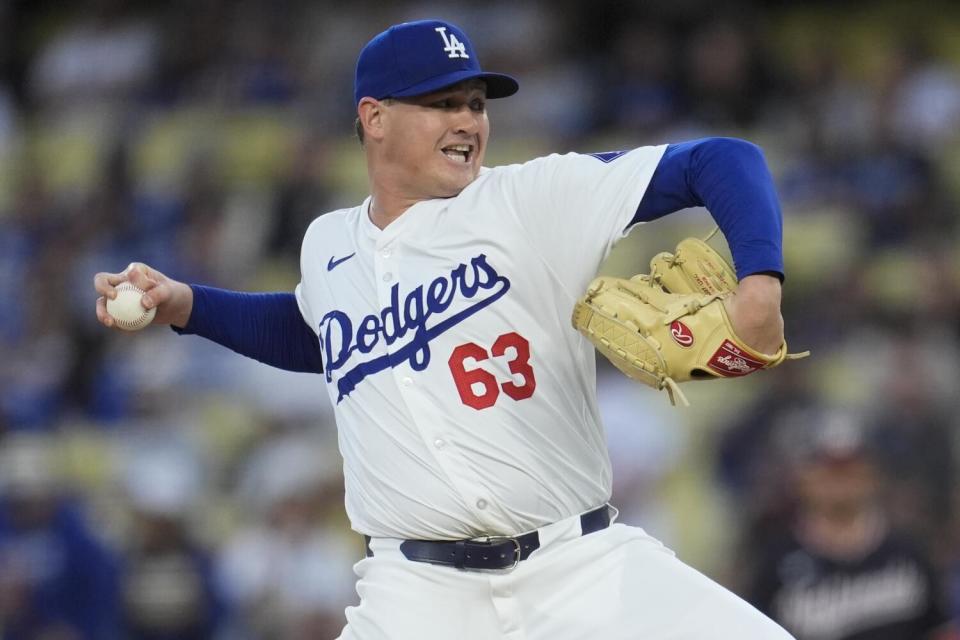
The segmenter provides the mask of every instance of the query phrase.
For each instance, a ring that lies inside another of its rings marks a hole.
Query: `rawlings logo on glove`
[[[572,319],[573,325],[591,341],[600,352],[625,374],[658,390],[666,389],[673,404],[678,400],[685,405],[690,405],[677,384],[690,380],[745,376],[758,370],[777,366],[785,360],[805,357],[808,353],[788,354],[785,342],[773,355],[761,354],[748,347],[736,336],[723,303],[724,298],[736,291],[737,279],[728,263],[704,241],[696,238],[687,238],[679,243],[674,253],[660,253],[651,260],[651,273],[629,278],[599,277],[592,282],[584,297],[575,304]]]

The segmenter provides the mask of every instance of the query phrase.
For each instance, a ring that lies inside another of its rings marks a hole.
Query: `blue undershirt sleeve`
[[[194,297],[192,311],[186,327],[170,327],[177,333],[187,335],[199,335],[241,354],[278,368],[291,371],[319,373],[323,372],[321,350],[317,336],[305,322],[292,293],[244,293],[190,284]]]
[[[774,274],[782,280],[784,272],[782,254],[782,213],[771,176],[760,147],[746,141],[732,138],[705,138],[682,143],[669,145],[661,159],[631,223],[653,220],[686,207],[705,206],[722,231],[729,245],[738,279],[753,274],[766,272]]]

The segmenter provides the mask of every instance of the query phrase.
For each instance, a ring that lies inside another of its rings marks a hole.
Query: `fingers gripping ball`
[[[129,282],[123,282],[116,287],[116,298],[106,300],[106,309],[118,328],[128,331],[134,331],[142,329],[151,323],[157,313],[155,308],[146,309],[142,306],[141,301],[144,291]]]

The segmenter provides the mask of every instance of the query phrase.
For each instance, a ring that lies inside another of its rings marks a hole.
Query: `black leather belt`
[[[443,541],[421,540],[406,540],[401,543],[400,550],[408,560],[456,567],[460,569],[475,569],[492,570],[513,568],[541,546],[538,533],[534,531],[517,537],[492,536],[484,540],[459,540]],[[580,516],[582,536],[607,528],[610,524],[610,516],[607,504]],[[369,544],[369,537],[365,537],[367,542],[366,555],[370,558],[373,554]]]

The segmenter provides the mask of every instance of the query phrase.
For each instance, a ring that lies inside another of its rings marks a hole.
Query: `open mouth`
[[[474,152],[472,145],[466,144],[454,144],[442,148],[442,152],[449,158],[457,162],[465,164],[469,163]]]

